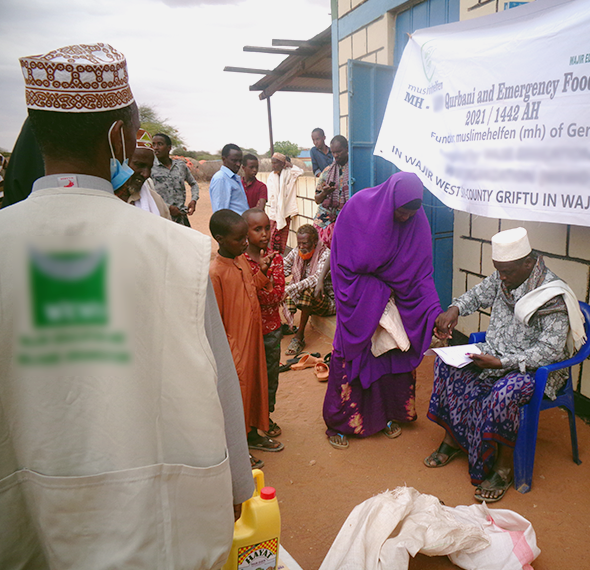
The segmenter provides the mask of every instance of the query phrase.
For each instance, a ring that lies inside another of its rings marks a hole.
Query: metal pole
[[[273,137],[272,120],[271,109],[270,96],[266,98],[267,102],[268,121],[269,129],[270,149],[270,151],[271,157],[273,153],[274,155],[274,146]]]

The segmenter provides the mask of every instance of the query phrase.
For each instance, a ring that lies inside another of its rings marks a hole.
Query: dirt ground
[[[281,373],[276,410],[272,418],[282,427],[283,435],[279,438],[286,446],[281,453],[257,453],[264,463],[265,483],[276,488],[281,509],[282,525],[281,543],[304,570],[317,570],[339,530],[354,506],[378,493],[404,485],[438,497],[448,506],[472,505],[474,489],[469,482],[466,456],[460,456],[443,469],[427,469],[422,460],[438,446],[443,434],[442,429],[428,420],[426,415],[432,384],[432,358],[426,357],[418,370],[417,389],[418,421],[405,426],[401,437],[391,440],[380,434],[364,439],[353,439],[348,450],[335,450],[327,442],[322,414],[322,406],[326,385],[318,382],[311,369]],[[563,570],[590,568],[587,558],[590,523],[590,494],[584,494],[590,478],[590,427],[577,418],[581,466],[572,462],[567,413],[555,408],[541,414],[532,491],[524,495],[510,489],[502,501],[491,507],[514,510],[532,522],[542,554],[533,564],[535,570]],[[202,184],[197,211],[191,218],[192,226],[208,235],[208,220],[211,213],[207,184]],[[410,564],[410,570],[426,570],[456,568],[446,557],[430,558],[419,554]],[[307,351],[325,354],[331,350],[331,340],[310,328],[306,333]],[[284,352],[291,337],[283,339]]]

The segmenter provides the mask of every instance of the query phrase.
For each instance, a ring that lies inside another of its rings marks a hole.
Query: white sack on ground
[[[410,487],[398,487],[367,500],[354,508],[341,529],[319,570],[402,570],[408,568],[410,555],[414,556],[419,552],[430,556],[445,555],[458,551],[473,553],[486,548],[490,543],[481,526],[466,524],[451,514],[452,509],[443,506],[435,496],[422,494]]]
[[[536,543],[536,537],[533,527],[529,521],[514,511],[503,509],[489,509],[485,504],[468,506],[459,506],[453,509],[449,509],[452,515],[460,522],[467,524],[477,524],[485,532],[491,543],[488,548],[474,553],[460,552],[453,553],[448,556],[454,564],[466,570],[533,570],[530,564],[541,552]]]

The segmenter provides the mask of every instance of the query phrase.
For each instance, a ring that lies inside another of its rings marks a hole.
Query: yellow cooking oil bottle
[[[228,560],[221,570],[276,570],[278,566],[278,553],[281,525],[279,508],[275,488],[264,486],[264,473],[260,470],[252,470],[256,488],[251,499],[243,503],[241,517],[235,522],[233,544]]]

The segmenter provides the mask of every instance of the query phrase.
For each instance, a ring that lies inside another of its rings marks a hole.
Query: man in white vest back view
[[[232,543],[234,515],[253,490],[239,385],[208,275],[211,239],[125,203],[113,194],[131,175],[126,159],[132,155],[139,122],[137,108],[129,87],[125,57],[107,44],[67,46],[44,55],[21,58],[30,120],[44,156],[46,176],[36,182],[28,199],[0,211],[0,568],[55,569],[214,569],[223,565]]]

